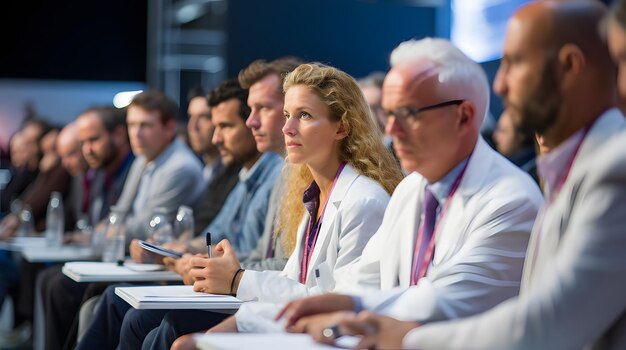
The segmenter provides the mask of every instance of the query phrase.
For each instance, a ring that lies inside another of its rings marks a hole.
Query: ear
[[[119,125],[112,131],[111,136],[116,146],[119,146],[124,143],[124,140],[128,138],[128,136],[127,129],[121,125]]]
[[[571,44],[566,44],[558,51],[558,64],[559,74],[562,80],[562,82],[566,84],[570,82],[574,83],[572,79],[578,75],[585,68],[586,60],[582,50],[577,45]]]
[[[170,137],[174,137],[177,135],[178,131],[178,127],[177,120],[175,119],[171,119],[166,122],[165,126],[167,130]]]
[[[459,130],[470,130],[470,128],[476,127],[476,108],[473,102],[469,101],[470,100],[465,100],[458,108],[459,113],[459,117],[458,122]]]
[[[339,126],[336,132],[335,139],[337,140],[341,140],[347,137],[349,132],[349,126],[343,122],[341,122],[340,121]]]

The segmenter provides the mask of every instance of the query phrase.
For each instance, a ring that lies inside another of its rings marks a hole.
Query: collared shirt
[[[537,168],[540,175],[544,182],[544,190],[547,200],[551,201],[557,193],[554,193],[559,185],[560,176],[566,171],[571,158],[577,150],[584,135],[584,130],[580,130],[571,136],[560,145],[552,150],[548,153],[539,157],[537,160]]]
[[[172,219],[180,205],[187,205],[195,208],[206,189],[206,184],[202,178],[202,166],[201,162],[188,146],[176,138],[172,143],[165,148],[152,162],[146,162],[145,157],[141,156],[135,159],[129,171],[128,180],[124,184],[124,189],[116,205],[124,215],[128,239],[135,238],[144,239],[146,234],[146,224],[150,219],[154,210],[158,207],[166,208]]]
[[[151,184],[153,180],[153,176],[155,169],[161,166],[175,151],[174,142],[172,142],[154,159],[146,163],[142,173],[141,178],[135,199],[133,203],[133,212],[136,213],[141,212],[146,206],[146,202],[150,193]]]
[[[308,228],[307,232],[310,232],[308,241],[306,243],[309,251],[313,250],[313,243],[317,236],[317,232],[319,228],[317,217],[320,205],[320,190],[318,186],[314,180],[307,188],[304,192],[303,197],[303,202],[306,209],[309,215],[309,221]]]
[[[457,178],[468,162],[469,158],[465,158],[464,160],[459,163],[447,174],[443,178],[436,182],[432,184],[428,183],[426,187],[431,191],[439,203],[439,207],[437,209],[437,216],[435,222],[438,222],[440,213],[442,209],[445,205],[452,187],[457,179]]]
[[[221,210],[215,218],[203,232],[202,237],[209,231],[213,241],[218,242],[223,239],[228,239],[241,259],[254,248],[263,231],[270,193],[276,180],[279,176],[282,165],[282,158],[274,153],[264,153],[250,169],[240,171],[238,183],[228,196]]]
[[[224,164],[222,163],[222,159],[218,156],[212,161],[204,166],[203,171],[203,178],[207,183],[211,183],[214,179],[220,176],[223,172],[225,168]]]
[[[241,182],[244,182],[255,174],[255,173],[260,166],[260,164],[263,164],[263,160],[268,157],[265,152],[253,165],[250,169],[246,169],[245,167],[242,167],[239,173],[239,178]]]
[[[141,178],[135,199],[133,203],[133,213],[141,212],[144,207],[145,209],[147,199],[149,195],[149,191],[152,181],[152,176],[156,167],[154,162],[148,162],[144,168],[142,172]]]

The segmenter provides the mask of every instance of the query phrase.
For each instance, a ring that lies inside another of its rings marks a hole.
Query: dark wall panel
[[[0,78],[94,80],[146,81],[146,42],[147,0],[67,1],[12,1],[12,10],[0,10],[0,41],[2,45],[0,52]]]
[[[397,44],[408,39],[434,35],[435,27],[435,10],[431,8],[409,6],[398,1],[321,0],[309,1],[275,0],[251,1],[247,0],[230,0],[229,5],[228,34],[228,76],[234,77],[244,67],[256,58],[271,59],[285,55],[295,55],[308,60],[318,61],[335,66],[356,77],[363,76],[374,70],[388,70],[388,55]]]

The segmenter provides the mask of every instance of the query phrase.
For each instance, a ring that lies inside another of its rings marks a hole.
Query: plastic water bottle
[[[45,235],[48,245],[52,247],[62,246],[65,223],[64,222],[65,217],[64,212],[63,199],[60,192],[52,192],[50,200],[47,208],[46,221],[46,228]]]
[[[81,237],[78,240],[79,245],[88,246],[92,244],[93,234],[93,227],[89,223],[88,216],[84,214],[81,214],[76,222],[75,227],[75,232],[79,232]]]
[[[188,244],[194,235],[195,224],[193,214],[193,208],[183,205],[179,207],[175,220],[174,224],[174,228],[175,234],[178,240],[186,244]]]
[[[164,208],[156,208],[148,224],[148,231],[149,235],[154,241],[156,245],[162,245],[174,241],[175,238],[172,226],[169,220],[167,210]]]
[[[108,219],[107,226],[105,232],[104,246],[102,252],[102,262],[115,262],[119,263],[125,261],[126,231],[123,221],[123,214],[112,207]]]
[[[33,216],[31,208],[27,203],[19,212],[19,218],[20,224],[16,232],[16,237],[26,237],[30,236],[34,233],[34,229]]]

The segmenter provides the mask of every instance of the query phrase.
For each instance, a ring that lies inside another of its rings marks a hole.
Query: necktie
[[[423,210],[424,216],[417,235],[414,253],[413,266],[411,278],[411,285],[415,285],[420,277],[424,277],[419,275],[422,264],[427,263],[423,261],[432,238],[435,226],[437,211],[439,205],[438,201],[431,191],[426,188],[424,189]]]

